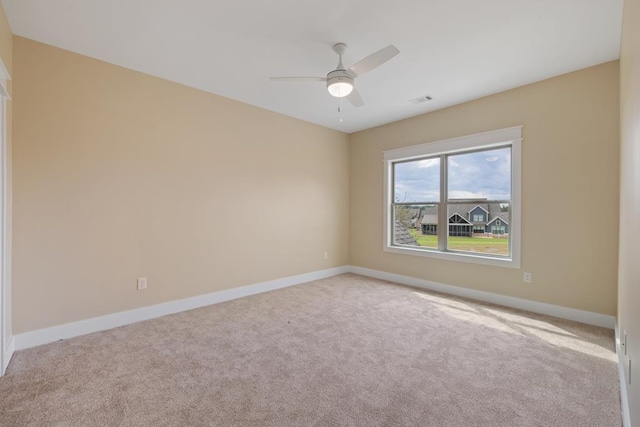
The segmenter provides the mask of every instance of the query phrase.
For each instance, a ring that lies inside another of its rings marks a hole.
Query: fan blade
[[[326,82],[326,77],[271,77],[270,80],[273,81],[281,81],[302,82],[317,81],[322,82]]]
[[[347,98],[353,106],[357,107],[361,107],[365,104],[361,96],[358,91],[354,88],[351,93],[347,96]]]
[[[372,54],[353,65],[347,70],[354,78],[362,75],[381,65],[391,59],[399,53],[399,51],[394,45],[390,45]]]

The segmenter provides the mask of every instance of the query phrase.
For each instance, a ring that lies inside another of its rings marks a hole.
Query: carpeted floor
[[[352,274],[347,274],[17,352],[0,384],[0,425],[5,426],[152,426],[548,426],[621,426],[621,416],[613,331],[418,290]]]

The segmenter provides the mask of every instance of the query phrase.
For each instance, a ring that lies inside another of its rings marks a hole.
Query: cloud
[[[509,148],[499,148],[479,152],[450,155],[448,159],[448,180],[449,198],[484,198],[492,200],[509,200],[511,191],[510,185],[511,173],[511,154]],[[439,158],[432,158],[400,163],[396,164],[394,177],[395,189],[394,197],[396,201],[411,202],[429,202],[438,201],[439,197],[440,177]]]
[[[440,162],[439,159],[435,159],[431,158],[433,159],[428,159],[422,160],[418,162],[418,167],[421,168],[428,168],[436,166],[439,166]]]
[[[452,199],[474,199],[483,198],[487,197],[482,193],[480,192],[460,191],[454,190],[449,192],[449,198]]]

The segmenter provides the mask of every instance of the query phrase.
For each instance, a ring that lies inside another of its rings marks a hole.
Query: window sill
[[[517,269],[521,268],[519,259],[509,258],[500,258],[488,256],[484,256],[477,254],[471,254],[456,252],[443,252],[435,250],[415,249],[407,247],[393,246],[385,246],[384,249],[385,252],[423,257],[439,259],[451,261],[471,263],[494,266]]]

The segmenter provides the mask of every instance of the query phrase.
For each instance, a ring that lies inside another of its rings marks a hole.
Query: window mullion
[[[438,251],[446,251],[447,246],[448,224],[447,211],[448,211],[446,202],[447,198],[447,158],[444,154],[440,156],[440,202],[438,212]]]

